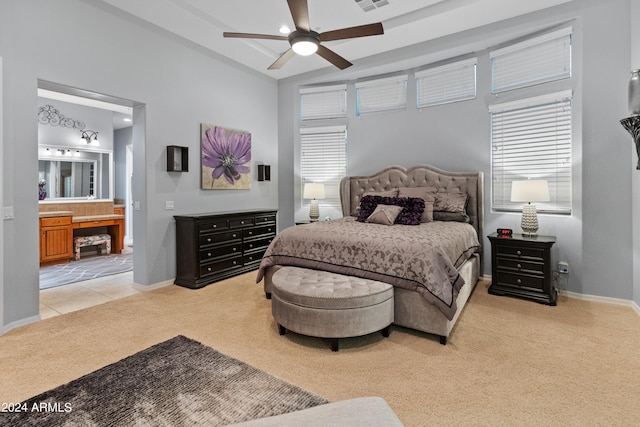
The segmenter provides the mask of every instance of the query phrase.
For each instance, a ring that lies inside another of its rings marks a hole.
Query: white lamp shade
[[[325,199],[325,188],[323,183],[304,183],[303,198],[308,199]]]
[[[543,202],[550,201],[549,187],[547,180],[524,180],[520,181],[512,181],[511,202],[521,202],[525,203],[534,202]]]

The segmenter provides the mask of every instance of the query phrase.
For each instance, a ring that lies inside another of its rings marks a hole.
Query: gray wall
[[[479,170],[485,173],[485,229],[488,233],[500,226],[519,229],[520,214],[491,212],[490,135],[488,105],[511,100],[508,92],[497,97],[490,94],[488,47],[570,20],[574,30],[573,56],[574,74],[572,81],[574,118],[573,171],[573,212],[571,216],[540,215],[541,234],[556,235],[558,239],[553,252],[554,263],[560,260],[569,262],[571,271],[567,290],[580,293],[629,300],[634,297],[631,187],[632,179],[630,139],[618,121],[626,115],[630,43],[630,2],[626,0],[602,2],[594,0],[577,0],[561,6],[414,46],[410,48],[356,62],[353,70],[340,74],[331,69],[279,81],[280,161],[281,170],[297,169],[296,142],[298,101],[296,94],[299,85],[346,80],[350,83],[349,149],[348,174],[368,174],[391,164],[406,166],[425,163],[452,170]],[[430,108],[420,112],[412,108],[414,93],[409,89],[409,108],[405,111],[355,118],[352,82],[359,77],[409,69],[475,51],[478,56],[478,97],[474,100]],[[290,189],[295,188],[295,178],[280,181],[281,220],[291,222],[301,212],[299,198]],[[490,274],[490,263],[486,261],[484,274]],[[490,254],[488,241],[485,237],[486,256]],[[538,89],[533,87],[530,95],[535,95]]]
[[[39,79],[134,101],[134,199],[140,202],[141,209],[134,216],[136,246],[134,280],[142,286],[160,283],[175,278],[175,233],[173,215],[262,208],[277,208],[277,181],[258,183],[254,177],[251,190],[200,191],[200,123],[208,123],[252,132],[252,164],[267,163],[277,170],[278,137],[277,126],[277,83],[272,79],[208,52],[102,3],[77,0],[38,1],[34,0],[5,0],[0,3],[0,55],[3,59],[4,77],[3,206],[14,206],[16,219],[3,222],[3,324],[5,329],[38,318],[38,203],[36,195],[37,181],[37,83]],[[165,145],[189,146],[190,172],[177,174],[166,172]],[[175,201],[175,211],[164,211],[165,200]]]
[[[114,169],[115,193],[114,198],[125,200],[126,198],[126,154],[127,146],[132,144],[132,130],[131,126],[126,128],[118,129],[114,131]]]

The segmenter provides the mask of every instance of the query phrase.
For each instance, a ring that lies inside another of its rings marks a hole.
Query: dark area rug
[[[40,268],[40,288],[41,290],[73,283],[121,273],[133,270],[133,253],[127,253],[125,254],[115,254],[95,256],[77,261]]]
[[[286,382],[183,336],[177,336],[61,386],[34,397],[19,405],[24,412],[0,413],[0,425],[10,426],[218,426],[295,411],[327,403],[325,399]]]

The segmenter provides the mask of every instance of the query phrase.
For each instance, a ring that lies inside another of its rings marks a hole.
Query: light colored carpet
[[[488,295],[488,282],[479,283],[446,346],[440,345],[435,337],[394,326],[388,339],[376,333],[362,338],[341,340],[339,353],[331,352],[327,341],[290,334],[280,336],[261,286],[256,284],[253,272],[196,290],[170,286],[46,320],[11,331],[0,338],[0,402],[16,402],[48,390],[177,335],[184,335],[332,401],[370,395],[382,396],[407,426],[446,425],[554,425],[573,426],[596,425],[638,425],[640,410],[640,317],[630,308],[560,297],[557,308],[512,298]]]

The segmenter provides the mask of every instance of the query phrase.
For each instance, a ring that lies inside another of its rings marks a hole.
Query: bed
[[[407,169],[399,166],[392,166],[368,176],[354,176],[342,178],[340,189],[343,218],[290,227],[279,232],[263,256],[256,281],[264,280],[265,295],[270,298],[273,274],[281,267],[290,265],[373,279],[392,284],[394,288],[394,324],[436,335],[440,338],[440,343],[445,344],[482,271],[483,201],[483,177],[481,172],[449,172],[425,164]]]

